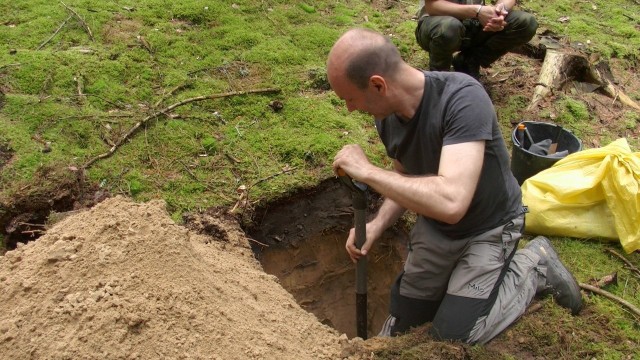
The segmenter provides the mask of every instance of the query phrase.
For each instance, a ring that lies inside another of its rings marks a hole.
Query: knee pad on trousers
[[[400,294],[400,285],[402,273],[397,279],[391,289],[390,310],[390,314],[397,319],[391,329],[391,335],[394,336],[404,333],[414,327],[422,325],[433,320],[441,301],[434,301],[410,298]]]

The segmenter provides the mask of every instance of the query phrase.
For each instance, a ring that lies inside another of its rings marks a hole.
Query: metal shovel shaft
[[[366,241],[366,228],[367,188],[366,184],[354,181],[343,171],[340,168],[338,172],[342,182],[350,191],[352,195],[352,204],[354,209],[355,245],[360,250]],[[361,257],[356,264],[356,324],[357,336],[363,339],[367,339],[367,257]]]
[[[367,340],[367,257],[361,257],[356,264],[356,310],[357,336]],[[363,191],[359,193],[353,193],[354,221],[356,240],[356,246],[359,250],[363,246],[366,240],[366,195]]]

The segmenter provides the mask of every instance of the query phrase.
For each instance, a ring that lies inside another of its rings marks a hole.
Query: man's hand
[[[363,245],[361,249],[358,249],[355,244],[355,228],[351,229],[347,240],[345,246],[346,250],[352,261],[352,262],[356,263],[361,256],[366,256],[376,240],[379,238],[382,232],[377,225],[374,220],[366,224],[366,241]]]
[[[495,6],[496,14],[499,15],[506,16],[508,13],[508,11],[504,3],[500,3]]]
[[[483,26],[483,31],[488,32],[498,32],[503,30],[507,24],[505,19],[508,13],[504,4],[500,3],[495,6],[483,6],[479,15],[480,22]]]
[[[373,166],[369,161],[361,147],[359,145],[351,144],[350,145],[346,145],[338,152],[334,158],[333,166],[334,173],[338,174],[338,169],[341,169],[349,175],[352,179],[361,181],[367,168]]]

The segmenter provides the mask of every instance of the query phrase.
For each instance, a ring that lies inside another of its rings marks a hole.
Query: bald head
[[[393,77],[400,67],[403,61],[397,48],[387,37],[373,31],[365,29],[352,29],[343,34],[334,45],[329,54],[327,62],[327,72],[331,82],[332,76],[344,76],[360,89],[367,88],[369,79],[373,75],[379,75],[385,77]]]

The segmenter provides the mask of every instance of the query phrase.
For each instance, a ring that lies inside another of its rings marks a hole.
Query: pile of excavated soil
[[[311,314],[303,310],[273,276],[266,274],[252,255],[246,237],[236,224],[220,222],[219,238],[198,234],[174,223],[167,214],[162,200],[139,204],[122,197],[108,199],[89,210],[72,215],[54,225],[45,235],[0,257],[0,354],[7,359],[160,359],[334,359],[346,357],[344,349],[351,345],[345,336],[322,324]]]

